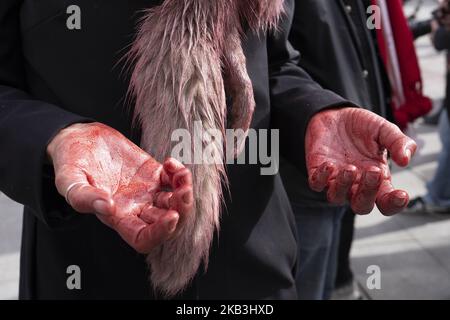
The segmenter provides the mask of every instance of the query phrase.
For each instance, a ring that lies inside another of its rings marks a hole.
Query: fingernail
[[[92,205],[97,214],[103,214],[105,215],[109,213],[109,204],[104,200],[95,200]]]
[[[366,173],[366,180],[369,186],[374,186],[378,185],[380,178],[381,175],[380,172],[376,171],[370,171]]]
[[[178,170],[177,169],[178,165],[177,165],[176,161],[178,161],[178,160],[174,158],[170,158],[167,163],[168,163],[168,170],[173,173]]]
[[[178,221],[178,219],[174,219],[170,220],[167,224],[167,228],[169,232],[169,233],[173,233],[175,231]]]
[[[353,172],[355,171],[345,170],[343,176],[345,182],[350,182],[353,178]]]
[[[183,177],[180,177],[176,183],[176,186],[174,187],[178,188],[185,184],[184,179]]]
[[[405,155],[405,156],[408,162],[411,160],[411,156],[412,156],[411,150],[407,149],[406,148]]]
[[[398,197],[394,198],[393,203],[394,201],[395,206],[399,207],[403,207],[407,205],[408,199],[406,198],[396,198]]]
[[[191,193],[190,191],[186,191],[182,196],[182,199],[184,203],[189,204],[191,203]]]
[[[324,173],[326,173],[329,168],[329,165],[327,164],[325,165],[321,168],[321,172]]]

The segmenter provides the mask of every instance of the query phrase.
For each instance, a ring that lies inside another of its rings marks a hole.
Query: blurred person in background
[[[413,12],[408,18],[409,25],[415,40],[424,36],[431,34],[433,30],[433,24],[445,16],[448,9],[443,6],[440,0],[441,5],[435,10],[430,14],[429,18],[423,19],[418,19],[417,17],[419,12],[422,8],[425,1],[421,0],[417,2]],[[424,123],[428,125],[438,125],[441,114],[445,108],[445,102],[439,101],[434,102],[439,104],[432,113],[424,117]]]
[[[434,12],[434,19],[432,23],[432,42],[437,51],[447,50],[447,75],[446,96],[444,102],[444,109],[439,118],[439,133],[442,144],[442,150],[439,155],[437,170],[431,181],[427,185],[427,194],[412,199],[404,213],[444,214],[450,214],[450,131],[449,124],[450,94],[450,55],[448,51],[450,48],[450,2],[447,0],[442,2],[440,8]]]
[[[374,1],[346,0],[333,1],[323,0],[297,0],[293,25],[290,35],[291,44],[303,54],[299,64],[322,86],[392,121],[394,117],[391,107],[391,85],[383,63],[387,59],[386,54],[382,59],[378,45],[379,41],[385,39],[374,30],[369,29],[367,24],[368,18],[367,9]],[[282,159],[280,170],[296,219],[299,241],[299,268],[296,280],[299,299],[329,299],[335,287],[334,299],[358,299],[362,297],[358,289],[351,270],[349,255],[353,238],[355,215],[350,205],[335,206],[327,203],[327,194],[314,192],[308,187],[307,176],[287,160]],[[401,119],[412,119],[414,116],[407,116],[413,103],[406,106],[400,106],[401,112],[396,111]],[[417,69],[417,60],[408,60],[409,64],[415,63]],[[403,20],[404,28],[407,21]]]
[[[428,19],[419,19],[417,18],[418,14],[421,9],[423,4],[423,0],[419,0],[416,4],[413,11],[408,17],[408,23],[412,32],[413,36],[415,40],[423,36],[430,34],[432,30],[432,23],[433,19],[431,15]],[[404,4],[406,4],[410,1],[404,1]]]

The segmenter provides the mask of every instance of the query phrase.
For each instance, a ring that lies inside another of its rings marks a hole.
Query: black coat
[[[56,191],[52,170],[45,156],[46,145],[59,130],[75,122],[97,120],[115,128],[137,143],[139,134],[131,131],[130,112],[126,111],[124,100],[128,82],[127,74],[122,74],[122,65],[116,65],[132,41],[139,10],[154,5],[160,1],[138,0],[111,1],[99,0],[0,0],[0,190],[14,200],[25,205],[21,263],[20,298],[60,298],[64,299],[123,298],[152,298],[152,291],[148,284],[148,271],[143,257],[132,250],[115,232],[99,222],[95,216],[76,214]],[[279,176],[261,176],[258,165],[236,165],[228,168],[231,185],[231,200],[227,198],[219,241],[214,242],[207,274],[200,273],[184,298],[295,298],[296,234],[291,211]],[[248,61],[248,70],[253,83],[257,105],[252,128],[280,128],[282,154],[300,166],[304,165],[304,135],[309,118],[321,109],[347,103],[338,96],[322,89],[297,65],[298,53],[286,42],[293,11],[293,1],[287,1],[287,12],[280,33],[267,37],[248,34],[244,46]],[[66,8],[73,4],[80,6],[82,15],[82,30],[68,30]],[[68,265],[78,265],[81,269],[82,290],[68,290],[66,286]]]
[[[334,1],[320,0],[296,0],[294,19],[289,39],[295,49],[302,53],[302,58],[299,63],[320,85],[335,92],[349,100],[381,115],[386,117],[386,98],[388,94],[386,88],[384,66],[380,59],[374,31],[368,30],[367,23],[368,17],[366,13],[367,7],[371,4],[370,0],[338,0]]]
[[[440,26],[436,31],[433,36],[433,43],[435,48],[439,51],[443,50],[447,50],[447,65],[446,86],[446,94],[444,102],[444,106],[447,110],[449,119],[450,121],[450,31],[445,28],[444,26]]]

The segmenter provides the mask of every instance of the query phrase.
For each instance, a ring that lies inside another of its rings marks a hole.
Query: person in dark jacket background
[[[389,100],[389,86],[378,51],[374,33],[367,28],[367,11],[370,1],[350,0],[329,1],[325,0],[297,0],[293,25],[289,38],[293,46],[303,54],[299,63],[321,86],[335,92],[356,104],[363,106],[384,117],[390,117]],[[280,169],[293,209],[297,224],[299,240],[299,271],[297,275],[297,289],[300,299],[329,299],[335,285],[339,288],[353,288],[353,275],[350,267],[349,254],[353,237],[353,227],[355,215],[349,206],[332,206],[327,202],[325,193],[316,193],[309,189],[306,177],[288,161],[283,161]]]
[[[423,2],[419,2],[418,5],[412,15],[408,17],[409,25],[415,40],[419,38],[430,34],[433,30],[433,24],[436,23],[436,19],[440,15],[444,13],[441,9],[441,7],[435,10],[430,14],[430,18],[422,20],[418,20],[416,16],[420,9]],[[443,102],[433,113],[428,115],[424,117],[424,123],[430,125],[438,125],[441,113],[445,108]]]
[[[132,130],[132,116],[127,112],[125,100],[129,79],[121,75],[120,59],[131,42],[141,9],[158,5],[162,1],[140,0],[111,2],[88,0],[63,1],[1,0],[0,8],[0,190],[12,199],[25,205],[21,254],[20,299],[83,299],[154,298],[144,257],[136,252],[148,252],[154,243],[159,244],[178,226],[171,223],[158,231],[138,236],[141,229],[149,230],[151,223],[112,204],[98,203],[100,194],[106,197],[98,179],[124,173],[119,168],[137,169],[139,160],[151,157],[132,143],[140,144],[139,130]],[[408,201],[407,192],[393,189],[388,179],[385,154],[379,155],[380,148],[387,147],[401,165],[407,165],[417,146],[393,125],[366,111],[350,107],[355,105],[314,82],[298,64],[299,55],[288,42],[294,7],[293,1],[285,0],[286,12],[279,26],[280,32],[266,36],[247,33],[243,45],[257,105],[252,124],[255,129],[280,128],[281,155],[299,168],[308,167],[313,188],[318,191],[330,186],[331,201],[341,202],[347,198],[345,191],[360,183],[351,200],[361,213],[367,213],[376,203],[385,214],[393,214],[401,210]],[[264,299],[296,299],[295,276],[297,258],[296,227],[280,176],[260,176],[260,165],[232,165],[228,167],[231,198],[227,197],[221,222],[220,241],[213,242],[207,273],[200,272],[180,298],[203,299]],[[81,28],[68,28],[67,7],[77,5],[81,11]],[[74,265],[81,269],[81,286],[73,288],[66,284]],[[365,145],[364,153],[371,155],[371,166],[361,166],[360,160],[369,160],[357,146]],[[337,129],[346,126],[363,129],[364,134],[351,130],[342,132]],[[85,179],[81,188],[72,188],[79,178]],[[69,159],[86,170],[67,166]],[[114,155],[104,163],[97,160],[108,154]],[[159,182],[147,181],[148,187],[160,187]],[[329,152],[337,143],[340,149]],[[353,179],[344,179],[348,171]],[[162,165],[152,162],[155,169]],[[326,126],[330,121],[337,126]]]
[[[408,207],[404,212],[409,213],[438,214],[450,214],[450,133],[449,119],[450,111],[450,13],[450,3],[446,0],[441,3],[440,12],[432,22],[432,42],[437,51],[447,50],[447,54],[446,69],[447,69],[446,82],[446,93],[443,110],[440,114],[439,121],[439,134],[442,144],[442,149],[439,155],[437,170],[433,177],[427,184],[427,194],[412,199]]]

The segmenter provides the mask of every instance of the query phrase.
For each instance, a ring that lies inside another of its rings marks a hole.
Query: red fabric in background
[[[415,49],[413,36],[404,13],[402,0],[387,0],[387,4],[394,38],[405,98],[405,103],[402,105],[395,105],[392,102],[393,114],[396,122],[402,130],[406,129],[407,125],[418,118],[427,114],[432,108],[432,103],[430,99],[423,95],[423,90],[421,73]],[[381,56],[386,67],[387,65],[387,48],[382,29],[377,29],[377,37]],[[373,4],[378,5],[378,0],[372,0]],[[381,25],[383,29],[383,20]]]

